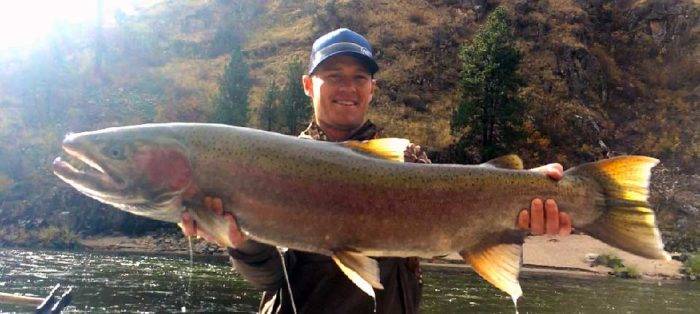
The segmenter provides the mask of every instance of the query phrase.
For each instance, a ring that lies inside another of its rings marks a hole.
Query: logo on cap
[[[361,53],[371,58],[372,58],[372,54],[369,50],[364,47],[360,46],[360,49]]]

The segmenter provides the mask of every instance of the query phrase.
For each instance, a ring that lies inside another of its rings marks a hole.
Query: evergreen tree
[[[267,87],[264,98],[263,103],[260,108],[259,114],[259,118],[260,124],[262,128],[268,131],[272,131],[273,129],[277,129],[278,116],[280,96],[280,90],[275,81],[271,79]]]
[[[301,79],[304,74],[304,69],[300,60],[295,60],[288,65],[286,77],[287,81],[282,91],[282,114],[290,135],[296,135],[299,131],[309,119],[311,110],[309,99],[305,94],[301,83]]]
[[[462,101],[453,115],[451,128],[453,133],[460,137],[457,147],[457,155],[463,159],[469,159],[464,154],[468,146],[476,144],[479,148],[478,159],[485,160],[507,152],[522,136],[521,128],[524,105],[517,97],[518,89],[524,84],[516,72],[521,58],[519,51],[515,48],[515,42],[509,26],[506,11],[499,7],[490,14],[485,24],[475,36],[471,44],[463,45],[460,50],[460,58],[462,63],[461,80]]]
[[[248,66],[243,59],[243,54],[240,46],[236,45],[232,51],[230,60],[225,68],[223,77],[220,82],[219,91],[215,112],[214,121],[220,123],[242,126],[247,125],[249,112],[248,95],[251,85]]]

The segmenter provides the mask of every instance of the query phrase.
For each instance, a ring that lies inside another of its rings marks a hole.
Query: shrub
[[[37,236],[38,243],[41,247],[55,249],[70,249],[75,248],[79,246],[78,237],[74,232],[65,227],[50,226],[39,230]]]
[[[682,270],[682,272],[689,276],[690,278],[694,278],[698,276],[700,276],[700,254],[696,253],[689,254],[687,259],[685,261]]]
[[[597,256],[593,263],[593,266],[600,265],[608,267],[612,269],[611,274],[617,277],[624,278],[637,278],[641,277],[639,271],[635,268],[631,266],[625,266],[622,260],[618,257],[614,255],[610,254],[604,254]]]

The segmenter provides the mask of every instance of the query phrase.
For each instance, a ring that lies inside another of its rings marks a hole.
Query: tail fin
[[[623,156],[582,165],[566,172],[580,176],[592,178],[602,186],[605,201],[596,205],[603,214],[591,224],[579,227],[592,236],[604,242],[643,257],[659,259],[670,259],[669,254],[664,251],[660,233],[656,225],[655,216],[648,202],[650,170],[660,161],[653,158],[642,156]]]

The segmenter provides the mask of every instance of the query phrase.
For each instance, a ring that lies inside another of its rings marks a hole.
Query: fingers
[[[186,236],[195,236],[203,238],[207,241],[211,242],[216,243],[211,236],[202,230],[198,230],[196,224],[196,220],[194,220],[189,212],[184,212],[182,215],[182,220],[180,226]]]
[[[220,198],[214,198],[212,201],[213,211],[219,215],[223,215],[224,213],[222,201]]]
[[[540,172],[545,174],[550,178],[556,181],[557,181],[563,178],[563,167],[561,164],[557,163],[553,163],[534,168],[530,170],[533,171]]]
[[[544,222],[545,220],[543,204],[541,199],[535,199],[531,202],[530,213],[530,223],[531,233],[534,235],[542,235],[545,230]]]
[[[203,201],[204,208],[208,210],[212,210],[212,197],[206,196]]]
[[[228,223],[229,228],[228,233],[229,239],[235,248],[245,241],[245,237],[243,233],[239,230],[237,222],[234,216],[227,212],[224,216]]]
[[[214,243],[218,245],[218,246],[225,247],[225,245],[224,245],[218,241],[213,237],[209,234],[205,232],[200,230],[201,231],[198,231],[197,235],[202,238],[206,241],[210,243]]]
[[[530,217],[528,209],[525,209],[521,210],[518,216],[517,223],[517,228],[524,230],[526,230],[530,228]]]
[[[547,175],[552,179],[556,181],[557,181],[563,178],[563,167],[561,164],[557,163],[552,163],[554,164],[549,164],[547,170]]]
[[[182,219],[181,224],[179,224],[185,236],[194,236],[197,234],[196,225],[195,221],[192,218],[189,212],[184,212],[182,215]]]
[[[224,213],[223,204],[221,198],[215,198],[207,196],[205,198],[204,196],[203,204],[206,210],[214,211],[215,213],[219,215],[223,215]]]
[[[203,205],[206,210],[212,211],[218,215],[221,215],[228,222],[228,236],[231,243],[234,247],[238,246],[245,241],[245,237],[238,227],[235,217],[230,213],[226,213],[224,212],[222,199],[213,197],[206,196],[203,200]],[[203,230],[197,230],[196,222],[192,217],[189,212],[184,212],[182,215],[182,221],[180,225],[183,231],[186,236],[199,236],[208,242],[215,243],[222,247],[226,246],[218,241],[212,236]]]
[[[529,229],[532,235],[540,235],[544,234],[553,235],[569,235],[572,231],[572,220],[569,214],[559,211],[558,206],[553,199],[548,199],[543,203],[540,198],[532,200],[530,210],[524,209],[519,212],[516,224],[517,228],[525,230]]]
[[[571,218],[568,214],[564,212],[560,212],[559,215],[559,220],[560,226],[559,231],[559,235],[563,235],[565,236],[571,234],[572,230],[572,222]]]
[[[559,233],[560,223],[559,215],[559,211],[555,201],[551,199],[547,199],[544,206],[545,218],[545,227],[547,235],[555,235]]]
[[[217,197],[212,197],[206,196],[203,200],[204,209],[212,211],[218,215],[222,216],[228,222],[228,236],[231,244],[235,247],[241,244],[245,239],[244,235],[239,229],[236,220],[232,214],[224,212],[223,203],[222,199]],[[216,243],[220,246],[226,246],[221,243],[205,232],[199,230],[198,235],[209,242]]]

